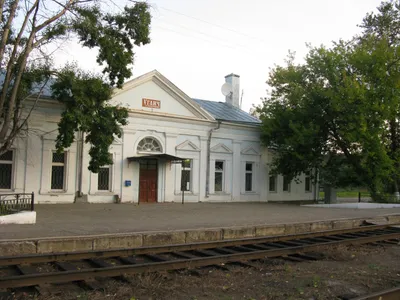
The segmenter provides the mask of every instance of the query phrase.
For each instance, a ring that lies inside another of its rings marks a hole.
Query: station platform
[[[35,209],[37,213],[37,223],[33,225],[0,225],[0,255],[8,255],[26,253],[39,253],[69,251],[75,251],[173,244],[261,236],[291,234],[307,232],[356,227],[361,225],[366,219],[374,219],[381,223],[400,223],[400,208],[378,209],[331,208],[309,207],[290,204],[256,203],[195,203],[191,204],[162,203],[144,205],[122,204],[77,204],[37,205]]]

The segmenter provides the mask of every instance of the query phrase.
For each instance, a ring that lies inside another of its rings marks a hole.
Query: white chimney
[[[226,76],[225,77],[225,82],[231,85],[232,89],[232,93],[226,96],[226,103],[230,104],[236,107],[240,108],[240,76],[232,73]]]

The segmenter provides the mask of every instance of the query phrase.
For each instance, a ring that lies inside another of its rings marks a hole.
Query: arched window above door
[[[137,151],[140,152],[158,153],[162,152],[162,148],[159,142],[155,139],[150,137],[146,137],[140,141],[137,147]]]

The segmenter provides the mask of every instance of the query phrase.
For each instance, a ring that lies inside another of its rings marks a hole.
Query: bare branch
[[[4,7],[4,4],[5,0],[0,0],[0,22],[1,24],[3,20],[2,19]]]
[[[8,62],[6,75],[3,83],[2,92],[0,99],[0,112],[1,112],[4,106],[9,85],[10,84],[12,71],[14,67],[14,63],[17,52],[22,36],[24,32],[30,16],[35,9],[38,10],[38,6],[39,0],[36,0],[33,6],[30,8],[25,17],[16,40],[14,43],[14,46],[13,51]]]
[[[9,36],[10,28],[11,30],[11,25],[15,16],[19,1],[20,0],[16,0],[11,7],[9,16],[6,24],[4,27],[2,34],[2,38],[0,44],[0,64],[3,60],[3,59],[5,48]]]
[[[27,59],[32,49],[33,40],[35,35],[35,30],[32,30],[27,42],[24,53],[19,57],[20,62],[18,71],[16,72],[16,76],[14,79],[11,95],[9,99],[9,103],[8,109],[5,115],[4,119],[0,133],[0,142],[3,142],[6,136],[9,129],[10,122],[11,116],[14,110],[15,105],[18,91],[22,76],[24,70],[26,66]],[[36,19],[39,8],[39,3],[38,1],[35,9],[32,21],[32,27],[35,28]]]
[[[41,30],[50,24],[57,20],[66,13],[66,11],[78,0],[69,0],[68,2],[60,12],[53,16],[48,19],[41,24],[32,29],[37,32]]]

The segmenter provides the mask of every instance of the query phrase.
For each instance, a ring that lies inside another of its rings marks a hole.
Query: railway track
[[[352,300],[399,300],[400,298],[400,288],[398,287],[396,288],[394,288],[382,291],[359,297],[351,299]]]
[[[78,283],[93,287],[96,278],[105,277],[124,279],[125,274],[132,274],[218,265],[224,263],[241,262],[250,260],[294,255],[308,259],[314,259],[304,254],[314,251],[320,251],[327,247],[339,245],[351,245],[373,243],[398,244],[400,239],[400,228],[385,225],[368,226],[352,229],[327,231],[294,235],[233,240],[167,246],[82,252],[44,254],[4,257],[0,257],[0,289],[8,289],[31,286],[42,287],[48,287],[52,284],[71,282]]]

